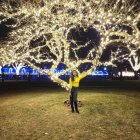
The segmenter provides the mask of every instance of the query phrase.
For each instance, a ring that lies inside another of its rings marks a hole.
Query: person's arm
[[[87,76],[87,72],[84,72],[79,76],[80,80]]]
[[[92,73],[92,69],[87,71],[86,71],[82,73],[79,77],[81,79],[87,76],[87,75]]]
[[[72,79],[70,77],[69,82],[69,94],[71,95],[72,82]]]
[[[92,74],[93,70],[94,69],[89,69],[91,70],[86,71],[88,75],[91,74]]]

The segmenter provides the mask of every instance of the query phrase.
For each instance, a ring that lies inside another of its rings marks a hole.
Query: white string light
[[[12,32],[9,33],[9,37],[8,41],[1,43],[0,52],[0,63],[5,65],[10,64],[17,62],[21,62],[24,64],[26,64],[42,73],[49,74],[52,80],[68,90],[68,83],[64,81],[59,78],[60,75],[66,73],[70,69],[77,68],[82,64],[88,62],[92,64],[92,69],[96,69],[97,66],[101,64],[100,59],[101,55],[108,45],[114,42],[119,42],[126,43],[129,48],[130,44],[134,44],[137,48],[135,50],[140,49],[140,32],[137,25],[140,20],[140,13],[130,12],[134,6],[123,0],[118,0],[113,4],[109,3],[108,0],[55,0],[51,1],[47,0],[43,0],[44,4],[43,6],[36,5],[40,3],[36,1],[33,5],[30,2],[26,3],[24,1],[17,7],[13,7],[6,3],[1,4],[0,17],[5,17],[2,19],[0,19],[0,23],[6,22],[10,19],[14,20],[15,23],[11,25],[6,25],[11,28],[12,28]],[[99,46],[89,50],[88,56],[84,60],[79,58],[77,53],[77,49],[83,48],[87,46],[90,41],[84,45],[80,45],[73,39],[69,39],[68,35],[74,27],[77,31],[80,27],[85,30],[90,27],[96,29],[100,35],[101,40]],[[46,63],[52,63],[51,71],[46,71],[41,68],[41,66],[37,66],[36,64]],[[54,74],[54,70],[57,68],[60,63],[63,63],[66,67],[65,71],[61,73]],[[134,31],[131,35],[126,32],[119,27],[124,25],[130,27]],[[70,48],[73,43],[78,48],[71,48],[72,51],[75,52],[75,58],[77,59],[70,60]],[[37,45],[31,47],[31,42],[38,40]],[[120,37],[119,39],[115,39],[111,40],[110,37],[114,35]],[[112,64],[111,61],[108,63]]]

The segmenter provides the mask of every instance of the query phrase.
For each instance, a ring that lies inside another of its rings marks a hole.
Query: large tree
[[[49,74],[52,80],[58,83],[63,87],[68,88],[68,83],[67,83],[59,78],[60,75],[66,73],[70,69],[77,68],[84,64],[90,64],[90,68],[94,69],[101,64],[100,59],[104,51],[108,45],[114,42],[121,42],[127,44],[127,48],[131,51],[130,47],[134,44],[136,48],[140,48],[140,32],[139,27],[140,15],[138,2],[133,0],[118,0],[114,1],[108,0],[43,0],[18,0],[20,1],[12,0],[2,0],[0,7],[0,23],[3,24],[10,29],[8,34],[8,38],[2,43],[4,47],[1,47],[0,53],[1,53],[0,57],[1,63],[7,64],[14,63],[19,61],[28,65],[42,73]],[[54,74],[54,70],[58,67],[60,63],[65,65],[65,71],[60,73]],[[46,71],[41,68],[45,66],[49,66],[50,71]]]

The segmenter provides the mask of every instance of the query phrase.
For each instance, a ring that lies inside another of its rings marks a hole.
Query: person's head
[[[77,69],[76,71],[75,68],[72,72],[72,73],[74,76],[75,77],[79,76],[78,75]]]
[[[74,77],[78,77],[78,72],[76,69],[72,70],[71,75],[72,82],[73,80],[74,82]]]

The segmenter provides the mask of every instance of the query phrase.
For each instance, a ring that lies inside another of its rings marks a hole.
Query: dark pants
[[[72,111],[74,111],[74,108],[75,106],[75,110],[78,111],[77,99],[78,89],[77,87],[72,87],[71,91],[70,102]]]

